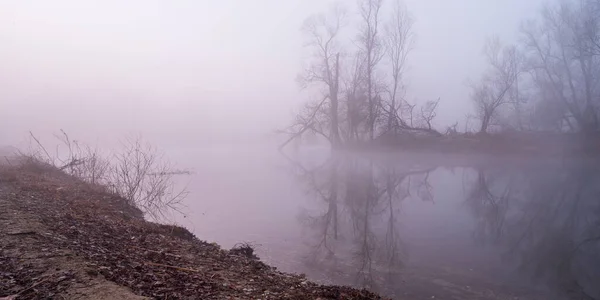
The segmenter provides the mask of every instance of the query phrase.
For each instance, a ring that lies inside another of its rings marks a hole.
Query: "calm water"
[[[306,149],[286,157],[272,150],[214,148],[199,150],[181,150],[170,153],[183,166],[193,167],[195,173],[189,180],[188,217],[177,220],[201,238],[229,248],[240,242],[255,243],[260,258],[283,271],[305,273],[310,279],[325,283],[367,287],[382,294],[402,299],[600,299],[600,169],[589,162],[539,161],[512,159],[452,157],[405,155],[359,155],[340,154],[333,157],[325,150]]]

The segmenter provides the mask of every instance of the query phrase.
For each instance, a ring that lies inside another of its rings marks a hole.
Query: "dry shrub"
[[[108,185],[113,191],[126,199],[132,204],[143,210],[154,218],[164,218],[165,210],[178,210],[188,193],[186,188],[176,188],[174,176],[182,174],[188,174],[188,172],[176,170],[172,164],[165,159],[163,154],[146,142],[145,144],[140,136],[126,139],[122,144],[122,151],[114,154],[109,170]]]
[[[167,211],[179,211],[184,199],[188,194],[187,188],[176,186],[175,176],[190,173],[178,170],[157,149],[148,143],[144,142],[141,136],[129,137],[122,142],[120,150],[107,155],[103,154],[97,147],[92,147],[75,140],[71,140],[67,134],[61,130],[61,135],[54,135],[59,142],[54,155],[30,132],[31,141],[28,153],[20,153],[18,160],[19,168],[38,173],[59,173],[69,175],[88,184],[93,187],[102,189],[120,196],[130,204],[144,211],[147,215],[156,220],[165,219]]]

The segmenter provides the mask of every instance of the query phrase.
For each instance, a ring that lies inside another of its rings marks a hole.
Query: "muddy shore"
[[[148,222],[143,219],[140,211],[128,205],[120,198],[105,192],[102,188],[85,184],[56,170],[29,170],[0,166],[0,299],[254,299],[383,299],[372,292],[345,287],[320,285],[309,281],[303,276],[283,273],[241,251],[229,251],[198,239],[185,228]]]

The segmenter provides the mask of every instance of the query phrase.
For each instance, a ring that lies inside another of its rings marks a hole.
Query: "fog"
[[[78,138],[106,142],[129,132],[138,132],[162,145],[200,145],[263,140],[276,129],[284,127],[309,93],[301,90],[295,80],[308,54],[300,28],[307,17],[327,11],[332,2],[311,0],[269,1],[65,1],[35,1],[1,0],[0,6],[0,98],[2,102],[0,139],[4,145],[20,143],[30,130],[42,135],[63,129]],[[538,13],[542,1],[478,1],[474,0],[448,1],[436,0],[428,1],[406,0],[406,6],[415,19],[416,45],[409,58],[406,78],[407,98],[415,102],[441,98],[436,124],[442,126],[463,120],[471,108],[466,80],[478,77],[483,67],[482,47],[486,38],[495,34],[509,42],[515,40],[520,22]],[[350,11],[356,9],[352,0],[343,3]]]
[[[424,299],[567,299],[568,294],[600,300],[600,292],[593,282],[600,269],[597,153],[600,143],[600,11],[599,0],[565,0],[542,11],[544,0],[403,0],[407,14],[391,0],[342,1],[298,0],[66,1],[0,0],[0,146],[32,143],[31,132],[42,141],[29,157],[53,166],[85,182],[102,185],[147,213],[157,209],[159,216],[189,228],[198,238],[230,248],[240,242],[250,242],[264,261],[288,272],[304,272],[311,281],[369,288],[390,297]],[[402,65],[395,70],[393,52],[412,49]],[[398,151],[383,152],[351,151],[363,145]],[[371,11],[380,9],[381,23],[373,31]],[[327,22],[340,20],[347,15],[341,31]],[[406,28],[413,33],[394,40]],[[62,144],[55,155],[52,143]]]

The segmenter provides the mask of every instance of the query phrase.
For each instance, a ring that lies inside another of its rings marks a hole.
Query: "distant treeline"
[[[401,0],[361,0],[358,6],[358,24],[354,28],[347,25],[348,13],[343,7],[335,6],[330,12],[310,17],[303,29],[313,56],[298,79],[302,86],[317,88],[324,93],[320,98],[306,103],[296,116],[295,120],[284,132],[290,137],[286,143],[307,133],[315,134],[329,141],[333,147],[350,144],[360,144],[381,139],[403,141],[407,135],[440,137],[474,133],[480,134],[510,132],[545,133],[539,136],[549,137],[554,133],[593,135],[600,130],[600,0],[566,0],[546,3],[535,19],[522,21],[518,43],[504,44],[495,36],[486,41],[483,52],[488,66],[478,79],[469,83],[474,112],[466,115],[459,129],[458,123],[443,129],[435,126],[439,98],[419,104],[412,103],[404,97],[406,90],[403,78],[410,52],[414,49],[413,19]],[[560,138],[561,143],[568,140],[581,141],[577,138]],[[532,143],[528,138],[521,141],[525,144]]]

